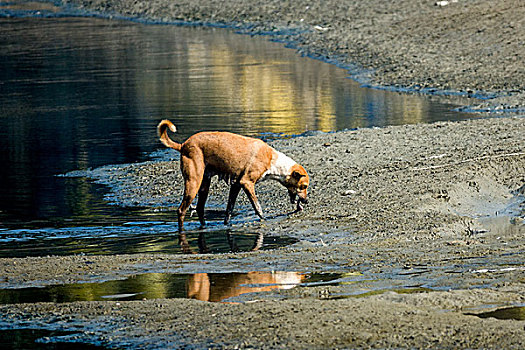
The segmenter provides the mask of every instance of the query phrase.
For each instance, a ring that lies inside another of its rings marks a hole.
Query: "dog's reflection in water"
[[[206,242],[206,237],[204,232],[200,232],[198,241],[199,247],[199,253],[204,254],[212,253]],[[240,251],[235,240],[235,236],[229,231],[226,232],[226,237],[228,241],[228,245],[230,246],[230,252],[235,253]],[[257,234],[250,250],[251,252],[259,250],[262,246],[264,241],[264,236],[262,232]],[[184,253],[193,253],[189,245],[181,248]]]
[[[217,274],[209,273],[198,273],[189,276],[187,283],[187,297],[204,301],[217,302],[246,293],[261,292],[269,291],[273,289],[287,289],[295,287],[303,281],[305,275],[297,272],[250,272],[246,273]]]

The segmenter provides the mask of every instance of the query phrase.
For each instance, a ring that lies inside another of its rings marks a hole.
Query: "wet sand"
[[[310,203],[303,212],[287,216],[291,209],[285,190],[275,183],[261,183],[256,190],[268,219],[256,221],[244,197],[237,206],[242,213],[233,218],[233,228],[272,236],[285,234],[300,239],[297,244],[276,250],[233,254],[80,256],[0,259],[0,287],[7,288],[114,279],[147,272],[171,272],[175,273],[273,271],[334,272],[359,276],[354,283],[292,288],[230,299],[241,304],[222,304],[179,299],[1,305],[0,324],[13,326],[28,325],[79,331],[72,339],[124,348],[208,347],[231,348],[426,348],[525,348],[525,321],[476,318],[472,313],[525,304],[524,213],[520,201],[525,193],[525,125],[521,116],[355,130],[327,134],[318,133],[272,142],[272,146],[298,160],[311,174]],[[521,11],[518,2],[496,2],[464,1],[439,9],[430,2],[390,3],[370,2],[366,9],[359,2],[351,12],[341,10],[337,2],[328,2],[320,9],[310,2],[308,12],[296,2],[268,2],[256,7],[253,2],[180,2],[162,7],[163,1],[153,1],[150,8],[137,9],[146,3],[122,1],[84,1],[85,6],[130,14],[208,21],[255,21],[265,26],[289,26],[307,22],[332,29],[311,33],[312,38],[322,38],[332,32],[345,39],[345,34],[335,31],[336,23],[352,23],[348,50],[355,51],[352,42],[360,33],[363,41],[371,35],[383,44],[404,45],[383,34],[372,35],[365,23],[377,23],[381,19],[405,28],[408,14],[430,22],[409,27],[426,28],[437,23],[431,20],[462,16],[488,19],[474,21],[484,33],[492,33],[491,16],[513,16]],[[111,199],[119,204],[169,207],[178,203],[182,184],[177,163],[159,161],[97,170],[87,174],[113,189]],[[507,69],[518,69],[510,64],[504,70],[483,70],[469,77],[444,70],[434,76],[449,88],[460,90],[468,88],[502,92],[522,89],[523,80],[508,79]],[[393,51],[375,43],[366,50],[377,50],[378,67],[387,67],[386,61],[398,62]],[[225,205],[225,186],[215,182],[209,204]],[[420,82],[417,72],[434,71],[422,62],[412,75],[403,75],[408,83]],[[392,74],[379,71],[372,77],[378,82],[398,83]],[[523,32],[501,31],[499,40],[513,41]],[[308,49],[331,49],[331,40],[320,39]],[[286,16],[297,17],[291,6],[304,12],[305,22],[292,22]],[[470,58],[455,45],[448,48],[452,56]],[[458,30],[458,21],[443,22],[443,30]],[[280,14],[272,12],[277,3],[288,9]],[[349,52],[345,59],[367,66]],[[508,221],[506,226],[490,226],[497,219]],[[519,94],[510,97],[513,105],[521,105]],[[341,15],[360,11],[360,16]],[[384,289],[371,288],[384,283]],[[506,9],[514,3],[515,11]],[[429,43],[421,42],[420,49]]]

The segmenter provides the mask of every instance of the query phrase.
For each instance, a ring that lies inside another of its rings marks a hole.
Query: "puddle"
[[[7,330],[0,330],[0,349],[7,349],[34,350],[68,350],[73,347],[77,350],[94,350],[107,349],[104,347],[77,342],[74,345],[66,340],[64,342],[60,342],[60,337],[68,336],[75,333],[44,330],[40,329],[11,329]]]
[[[306,287],[316,287],[329,286],[337,288],[326,288],[326,295],[322,288],[315,291],[320,299],[340,299],[365,297],[390,292],[401,294],[421,293],[465,287],[464,283],[471,287],[486,283],[485,279],[479,280],[477,272],[469,269],[475,265],[469,264],[469,267],[451,267],[427,268],[424,273],[408,273],[404,270],[396,269],[379,273],[364,273],[358,272],[334,273],[272,272],[253,271],[253,272],[176,274],[170,273],[149,273],[133,276],[126,279],[95,283],[80,283],[0,290],[0,304],[47,302],[59,302],[117,300],[137,300],[163,298],[190,298],[206,301],[239,301],[243,302],[252,300],[248,293],[270,292],[279,289],[290,289],[297,286]],[[457,271],[457,278],[449,275],[450,271]],[[501,274],[493,283],[505,278],[505,274]],[[271,294],[267,297],[287,297],[284,295]],[[303,296],[303,291],[299,291],[299,295],[292,293],[291,297]],[[504,268],[511,273],[519,268]],[[311,293],[304,290],[306,296]]]
[[[80,283],[48,286],[40,288],[35,287],[15,289],[6,289],[0,290],[0,304],[48,302],[98,301],[105,300],[137,300],[161,298],[188,298],[214,302],[220,302],[247,293],[266,292],[275,289],[288,289],[298,286],[313,286],[322,283],[327,283],[341,277],[337,274],[308,274],[296,272],[264,272],[236,273],[207,273],[185,274],[151,273],[134,276],[123,280],[117,280],[98,283]]]
[[[501,320],[514,320],[525,321],[525,307],[521,306],[519,307],[513,307],[503,308],[488,312],[478,313],[466,313],[466,315],[470,315],[475,316],[482,318],[495,318]]]
[[[307,287],[338,286],[324,295],[321,287],[318,297],[322,299],[340,299],[366,297],[392,291],[401,294],[430,292],[436,290],[411,279],[399,279],[400,276],[370,275],[358,272],[340,273],[311,273],[275,271],[271,272],[255,271],[246,273],[202,273],[188,274],[150,273],[133,276],[126,279],[95,283],[80,283],[0,290],[0,304],[48,302],[98,301],[107,300],[138,300],[164,298],[188,298],[213,302],[225,302],[229,301],[244,302],[252,300],[250,293],[268,292],[279,289],[290,289],[298,286]],[[278,297],[271,294],[270,298]]]
[[[213,302],[226,301],[245,302],[253,299],[249,293],[268,292],[279,289],[290,289],[297,286],[306,287],[318,287],[329,286],[337,288],[320,288],[311,295],[306,289],[298,294],[291,293],[289,297],[299,297],[304,294],[312,296],[319,291],[319,299],[341,299],[366,297],[391,292],[402,294],[423,293],[459,287],[451,284],[441,285],[438,280],[451,277],[441,275],[449,268],[428,269],[427,276],[407,273],[403,270],[398,270],[371,274],[358,272],[336,273],[269,272],[227,273],[200,273],[190,274],[150,273],[133,276],[126,279],[95,283],[81,283],[12,289],[0,289],[0,304],[47,302],[62,302],[108,300],[137,300],[161,298],[190,298]],[[283,295],[271,294],[266,295],[269,299],[287,297]],[[460,278],[465,278],[466,267],[461,274]],[[258,294],[257,298],[265,297]]]

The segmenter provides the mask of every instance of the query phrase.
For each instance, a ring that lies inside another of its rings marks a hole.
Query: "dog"
[[[173,141],[168,135],[168,129],[173,132],[177,131],[175,126],[170,120],[162,120],[157,127],[160,142],[167,147],[175,149],[181,153],[180,163],[182,175],[184,180],[184,192],[182,201],[177,212],[179,237],[184,245],[183,227],[185,216],[190,205],[198,194],[198,200],[196,209],[201,225],[205,227],[204,208],[209,192],[211,179],[215,175],[225,180],[230,186],[229,196],[224,223],[228,225],[238,194],[242,188],[245,193],[259,218],[264,219],[262,210],[255,193],[255,184],[260,181],[268,179],[275,180],[287,188],[291,203],[297,205],[297,211],[303,210],[303,204],[307,204],[307,191],[309,184],[309,177],[305,169],[287,156],[271,147],[262,140],[227,132],[200,132],[191,136],[183,144]]]

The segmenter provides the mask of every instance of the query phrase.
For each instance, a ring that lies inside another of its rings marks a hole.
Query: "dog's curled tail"
[[[167,132],[168,127],[172,132],[176,132],[177,130],[174,124],[170,121],[166,119],[160,122],[157,127],[157,130],[160,141],[167,147],[172,148],[180,152],[181,148],[182,145],[170,139]]]

